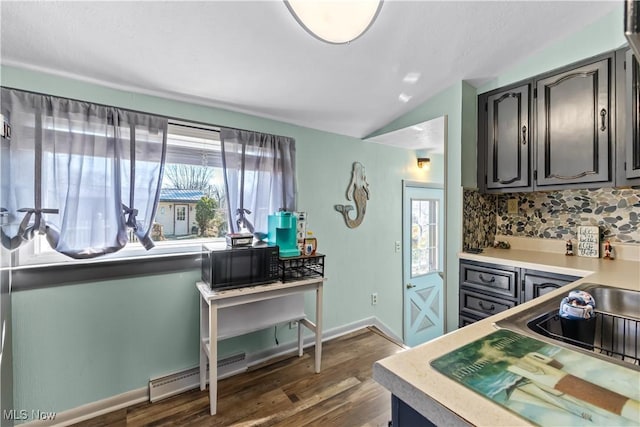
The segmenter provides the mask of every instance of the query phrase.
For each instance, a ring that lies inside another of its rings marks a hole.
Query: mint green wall
[[[447,220],[446,229],[446,278],[445,282],[446,294],[446,330],[451,331],[457,329],[458,321],[458,260],[457,253],[462,249],[462,213],[461,158],[463,130],[462,117],[463,110],[462,103],[465,83],[459,82],[435,95],[425,103],[376,132],[372,136],[389,132],[442,116],[447,116],[447,131],[445,161],[444,167],[446,202],[446,216]]]
[[[175,370],[198,365],[198,326],[198,295],[193,283],[198,279],[197,272],[186,272],[144,278],[82,284],[12,293],[14,346],[14,400],[16,409],[36,409],[60,411],[144,386],[149,378],[167,373],[168,368]]]
[[[462,174],[461,179],[463,188],[477,188],[477,95],[476,88],[465,82],[462,82],[462,149],[461,154]]]
[[[327,255],[324,300],[325,331],[375,316],[398,336],[402,336],[402,299],[401,254],[394,252],[394,242],[401,239],[401,192],[403,179],[442,182],[445,167],[435,160],[430,171],[418,170],[413,151],[362,141],[358,139],[304,128],[242,114],[150,96],[135,94],[12,67],[2,67],[1,85],[166,115],[171,117],[290,136],[296,139],[298,182],[298,209],[308,211],[309,226],[318,238],[319,251]],[[14,293],[14,390],[16,408],[62,411],[145,386],[149,378],[197,365],[198,356],[197,327],[197,296],[194,283],[198,278],[198,271],[150,277],[105,281]],[[347,203],[345,195],[354,160],[365,165],[371,195],[364,222],[357,229],[348,229],[333,205]],[[274,346],[273,329],[221,342],[220,356],[242,350],[250,353]],[[279,342],[293,342],[295,333],[285,326],[278,329]],[[306,302],[311,317],[315,317],[313,299],[310,295]],[[371,292],[378,292],[378,305],[370,306]]]
[[[549,46],[544,46],[530,55],[526,59],[510,69],[502,75],[478,88],[478,95],[489,91],[554,69],[622,46],[626,43],[623,24],[624,16],[623,2],[619,1],[617,6],[612,12],[581,30]]]

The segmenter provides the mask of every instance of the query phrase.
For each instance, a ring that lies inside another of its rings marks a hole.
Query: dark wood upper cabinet
[[[486,161],[486,189],[520,189],[530,186],[530,155],[531,151],[530,112],[530,85],[526,84],[514,88],[489,94],[485,105],[486,109]]]
[[[539,191],[572,188],[587,188],[640,185],[640,65],[630,49],[626,48],[587,59],[478,96],[478,185],[481,191],[493,193]]]
[[[617,130],[616,151],[616,167],[615,176],[616,186],[627,186],[640,184],[640,65],[630,48],[624,48],[616,51],[616,103],[617,107],[616,126]]]
[[[612,108],[613,94],[610,76],[611,56],[604,59],[546,77],[536,81],[536,146],[537,150],[536,163],[536,187],[575,184],[605,183],[612,182],[610,169],[611,157],[612,124],[615,124]]]
[[[625,54],[624,66],[625,74],[625,114],[626,118],[624,148],[625,154],[623,158],[625,162],[623,166],[626,178],[640,178],[640,65],[630,49]]]

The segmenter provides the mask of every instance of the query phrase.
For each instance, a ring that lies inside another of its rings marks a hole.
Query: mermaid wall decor
[[[357,228],[363,221],[366,210],[367,199],[369,201],[369,185],[366,179],[364,166],[359,162],[353,162],[352,176],[346,192],[346,198],[355,203],[356,217],[352,219],[349,214],[349,212],[355,209],[352,205],[334,205],[335,210],[341,213],[348,228]]]

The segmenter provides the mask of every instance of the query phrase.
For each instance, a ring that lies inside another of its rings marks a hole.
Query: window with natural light
[[[219,130],[191,123],[170,121],[167,134],[167,151],[161,191],[152,228],[150,235],[156,246],[147,252],[138,241],[133,232],[129,230],[129,241],[125,248],[115,253],[99,258],[94,261],[135,256],[152,256],[170,253],[190,252],[199,250],[203,242],[223,241],[228,229],[228,222]],[[36,236],[33,240],[18,250],[18,265],[31,265],[75,261],[54,251],[43,236]]]

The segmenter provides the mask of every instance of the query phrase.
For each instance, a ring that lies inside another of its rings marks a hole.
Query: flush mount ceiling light
[[[382,6],[382,0],[351,0],[347,1],[301,0],[284,0],[288,9],[301,26],[313,36],[323,41],[334,44],[342,44],[351,42],[365,33],[375,20]]]

